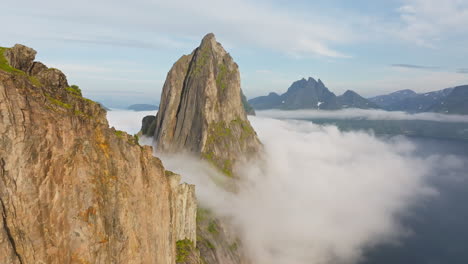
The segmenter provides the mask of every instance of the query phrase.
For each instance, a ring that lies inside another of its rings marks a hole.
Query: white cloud
[[[464,0],[446,0],[442,1],[432,0],[404,0],[405,4],[398,9],[403,26],[399,33],[401,37],[419,44],[431,47],[437,47],[437,43],[442,37],[446,37],[454,34],[466,37],[468,30],[466,26],[468,23],[468,1]]]
[[[51,0],[40,4],[35,1],[28,1],[29,13],[22,12],[23,16],[19,21],[30,21],[23,25],[26,31],[39,38],[55,38],[59,37],[63,40],[109,45],[134,46],[148,48],[163,46],[170,47],[181,47],[183,41],[199,40],[201,36],[211,31],[222,37],[223,41],[237,46],[247,44],[262,48],[266,48],[298,56],[349,57],[333,47],[336,45],[348,42],[355,37],[351,32],[351,28],[344,23],[339,23],[315,12],[313,16],[301,11],[289,12],[285,9],[265,2],[259,3],[243,0],[236,1],[220,0],[202,0],[194,2],[186,0],[160,1],[87,1],[76,3]],[[9,15],[24,9],[24,4],[11,3]],[[41,25],[41,34],[36,34],[32,26]],[[170,34],[171,38],[163,37]],[[118,35],[115,28],[119,28]]]
[[[182,174],[184,181],[196,184],[197,198],[202,206],[211,208],[218,216],[228,217],[232,220],[245,248],[255,263],[262,264],[354,263],[360,259],[365,248],[387,242],[396,242],[410,231],[400,224],[398,217],[414,204],[436,193],[427,183],[428,174],[446,169],[462,175],[463,161],[453,156],[431,156],[423,158],[415,156],[416,146],[401,137],[384,141],[363,132],[341,132],[334,126],[318,126],[309,122],[273,120],[269,118],[251,117],[251,121],[264,145],[265,151],[262,160],[252,161],[237,167],[243,178],[236,193],[227,192],[212,181],[229,180],[215,171],[206,163],[192,157],[180,155],[172,156],[160,156],[166,168]],[[144,114],[131,112],[111,112],[110,123],[120,129],[129,129],[133,134]],[[147,144],[152,141],[145,138]]]
[[[444,122],[459,122],[468,123],[468,116],[464,115],[448,115],[436,113],[419,113],[413,114],[396,111],[373,110],[357,109],[345,109],[343,110],[329,111],[319,110],[296,110],[292,111],[270,110],[256,111],[258,116],[274,118],[289,119],[359,119],[378,120],[418,120]]]
[[[167,168],[182,174],[185,181],[196,184],[197,197],[202,205],[208,207],[220,216],[229,218],[234,222],[243,244],[255,263],[263,264],[354,263],[362,257],[362,252],[366,247],[388,242],[394,242],[409,232],[400,225],[397,216],[416,202],[435,192],[425,184],[426,178],[435,166],[459,168],[463,163],[455,158],[432,157],[424,159],[414,157],[415,146],[402,139],[384,142],[366,133],[342,133],[335,127],[320,127],[307,122],[273,120],[268,118],[251,117],[251,121],[266,149],[262,161],[253,161],[238,167],[244,178],[235,194],[226,192],[213,183],[212,176],[218,180],[223,178],[204,163],[184,156],[160,156]]]

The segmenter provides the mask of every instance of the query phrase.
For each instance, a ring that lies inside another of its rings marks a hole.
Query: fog
[[[420,120],[427,121],[450,122],[468,122],[468,115],[451,115],[436,113],[416,113],[412,114],[404,112],[398,111],[373,110],[359,109],[344,109],[342,110],[331,111],[317,110],[293,110],[289,111],[275,110],[269,110],[257,111],[257,116],[286,119],[357,119],[380,120]]]
[[[117,109],[113,109],[107,112],[107,118],[110,126],[115,126],[119,130],[125,131],[130,134],[136,134],[140,131],[143,117],[150,115],[156,115],[157,111],[156,110],[150,111],[133,111]]]
[[[264,146],[263,159],[240,164],[236,168],[243,178],[238,193],[227,192],[213,183],[226,178],[215,171],[208,164],[188,156],[160,156],[167,169],[180,173],[186,182],[196,184],[197,197],[201,206],[210,208],[215,214],[232,219],[244,247],[255,263],[264,264],[355,263],[361,259],[363,251],[368,247],[382,243],[397,243],[403,237],[411,234],[411,230],[405,229],[397,220],[413,205],[437,194],[437,190],[430,188],[426,181],[431,172],[443,168],[461,168],[464,162],[453,156],[431,156],[422,158],[415,155],[416,147],[402,136],[384,141],[364,132],[340,132],[335,126],[319,126],[306,121],[278,120],[266,117],[249,117]],[[110,123],[120,129],[131,128],[131,134],[136,130],[133,126],[140,127],[142,112],[130,112],[119,117],[110,111],[108,115]]]

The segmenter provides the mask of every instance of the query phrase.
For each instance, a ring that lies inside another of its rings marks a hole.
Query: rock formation
[[[178,177],[165,170],[159,159],[153,157],[151,148],[139,146],[134,137],[108,127],[105,110],[98,104],[82,97],[79,88],[68,85],[65,75],[56,69],[49,69],[41,63],[34,62],[35,51],[24,46],[18,45],[10,49],[0,48],[0,145],[0,263],[16,264],[39,263],[144,263],[173,264],[177,261],[194,264],[199,261],[195,251],[193,258],[184,259],[175,248],[182,241],[196,241],[196,204],[193,185],[179,184]]]
[[[219,168],[227,175],[233,176],[233,165],[237,162],[257,153],[262,146],[248,120],[241,99],[240,76],[238,67],[231,57],[215,39],[214,34],[208,34],[203,39],[199,47],[194,50],[190,55],[184,55],[177,61],[169,72],[163,88],[159,110],[156,117],[154,138],[157,150],[161,152],[172,153],[185,151],[198,154]]]

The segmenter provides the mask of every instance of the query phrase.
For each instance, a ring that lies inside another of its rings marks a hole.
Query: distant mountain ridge
[[[468,114],[468,85],[459,86],[425,93],[417,93],[411,90],[402,90],[388,94],[373,97],[368,99],[378,105],[385,110],[392,111],[403,111],[412,113],[425,112],[437,112],[451,114]]]
[[[128,110],[139,111],[148,111],[157,110],[158,108],[158,106],[151,104],[135,104],[131,105],[127,108]]]
[[[326,87],[323,82],[319,79],[317,81],[310,76],[307,80],[304,78],[293,83],[284,94],[280,95],[272,92],[266,96],[262,96],[254,98],[248,101],[252,107],[258,110],[273,109],[293,110],[302,109],[312,109],[335,110],[346,108],[351,108],[372,109],[379,108],[376,104],[361,96],[355,92],[350,90],[346,91],[343,95],[337,96]]]

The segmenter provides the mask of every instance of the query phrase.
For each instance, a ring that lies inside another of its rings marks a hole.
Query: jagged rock
[[[39,74],[39,73],[48,69],[48,67],[42,63],[40,62],[33,62],[31,69],[30,68],[29,74],[34,76]]]
[[[20,44],[16,44],[15,46],[5,51],[4,55],[7,60],[8,63],[13,67],[20,70],[25,72],[29,72],[29,70],[32,66],[37,52],[33,49]]]
[[[212,163],[228,175],[233,175],[233,165],[237,162],[260,151],[261,145],[255,132],[248,121],[241,99],[240,76],[238,67],[231,57],[216,40],[214,34],[208,34],[203,39],[199,47],[194,50],[192,54],[183,56],[177,61],[169,72],[162,92],[160,107],[156,117],[156,127],[154,137],[158,152],[181,152],[186,151],[198,154]]]
[[[196,247],[197,236],[196,229],[196,222],[197,204],[195,194],[195,185],[187,184],[180,184],[181,176],[170,171],[166,171],[166,175],[169,179],[170,184],[172,191],[172,218],[175,240],[177,241],[186,239],[190,240]]]
[[[148,136],[153,136],[155,131],[155,124],[156,116],[148,115],[150,116],[145,116],[142,120],[142,125],[141,130],[140,130],[143,135]]]
[[[49,68],[49,69],[41,71],[38,73],[37,77],[42,84],[47,88],[57,90],[65,88],[69,86],[66,76],[60,70],[52,68]]]
[[[100,105],[78,95],[70,89],[56,89],[64,86],[64,79],[58,71],[52,71],[51,79],[40,86],[33,86],[30,76],[0,70],[0,176],[0,263],[18,264],[35,263],[121,263],[174,264],[176,260],[176,240],[184,236],[194,240],[196,210],[193,186],[175,183],[167,174],[160,160],[154,157],[151,148],[139,146],[134,137],[109,127],[106,118],[106,112]],[[56,87],[47,87],[50,83]]]

